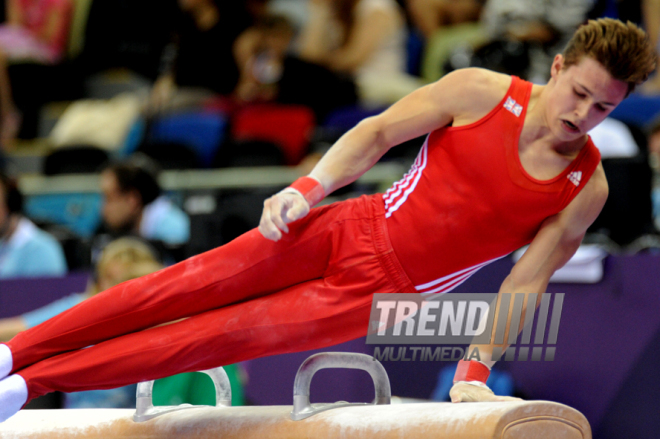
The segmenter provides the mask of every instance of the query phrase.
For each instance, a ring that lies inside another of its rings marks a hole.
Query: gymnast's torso
[[[394,252],[419,293],[434,294],[447,292],[459,285],[481,267],[531,242],[544,220],[564,209],[586,184],[600,162],[600,154],[590,139],[564,171],[550,180],[538,180],[527,173],[520,162],[518,144],[532,90],[532,83],[513,77],[510,87],[500,102],[483,118],[467,125],[441,128],[429,134],[409,172],[383,195],[387,225]]]

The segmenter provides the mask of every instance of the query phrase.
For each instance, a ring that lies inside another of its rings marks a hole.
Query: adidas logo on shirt
[[[581,182],[582,172],[580,171],[576,171],[568,174],[567,177],[575,186],[579,186],[580,182]]]
[[[504,105],[505,110],[506,109],[518,117],[519,117],[522,111],[523,107],[519,104],[512,98],[508,97]]]

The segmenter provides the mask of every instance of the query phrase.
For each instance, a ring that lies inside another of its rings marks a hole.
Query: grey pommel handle
[[[152,396],[154,381],[140,382],[137,387],[137,392],[136,411],[133,417],[135,422],[143,422],[154,418],[163,414],[186,409],[203,407],[205,406],[195,406],[188,404],[183,404],[176,406],[154,406]],[[215,387],[216,403],[216,407],[227,407],[231,406],[231,389],[229,379],[226,373],[222,367],[201,371],[199,371],[211,377]]]
[[[353,403],[339,402],[328,404],[310,404],[310,384],[315,373],[321,369],[334,368],[344,368],[364,370],[369,373],[374,382],[375,392],[375,399],[372,404],[390,404],[391,390],[388,375],[381,363],[369,355],[356,353],[328,352],[313,355],[303,362],[296,375],[294,383],[294,398],[291,418],[295,421],[302,420],[319,412],[336,408],[349,406],[366,405],[365,403]]]

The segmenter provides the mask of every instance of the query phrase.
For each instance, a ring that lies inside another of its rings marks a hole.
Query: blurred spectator
[[[21,62],[33,62],[45,64],[53,64],[61,60],[65,54],[71,17],[72,5],[70,0],[5,0],[6,23],[0,26],[0,146],[7,148],[16,135],[20,126],[21,117],[13,100],[7,67],[8,63]]]
[[[7,58],[0,47],[0,154],[8,150],[13,146],[13,142],[19,130],[21,122],[21,116],[14,101],[7,69]]]
[[[44,63],[54,63],[60,61],[66,53],[72,10],[71,0],[6,0],[6,24],[0,26],[0,45],[7,58],[11,61],[34,61]]]
[[[237,39],[234,49],[234,55],[240,71],[240,77],[236,90],[236,94],[239,99],[246,102],[257,101],[273,101],[278,94],[277,84],[284,74],[283,62],[293,37],[293,29],[289,21],[284,16],[268,14],[248,29]]]
[[[267,4],[267,11],[274,14],[283,15],[292,23],[297,34],[304,26],[308,17],[308,9],[307,5],[310,0],[270,0]]]
[[[305,105],[313,110],[317,120],[322,121],[328,113],[337,108],[355,104],[357,100],[355,85],[349,77],[335,73],[325,67],[304,61],[288,53],[294,31],[288,19],[281,15],[273,14],[265,14],[256,24],[248,29],[237,39],[234,52],[237,62],[240,67],[240,78],[234,94],[240,102],[276,102],[284,104],[292,104]]]
[[[0,145],[0,173],[2,173],[6,172],[7,164],[7,160],[5,154],[3,150],[2,145]]]
[[[426,39],[431,38],[440,28],[465,23],[470,23],[478,21],[479,19],[484,0],[406,0],[405,3],[413,25],[420,30]]]
[[[649,153],[649,163],[653,171],[652,190],[653,214],[655,226],[656,230],[660,231],[660,119],[652,125],[649,131],[648,145]]]
[[[656,53],[660,55],[660,0],[640,0],[640,11],[643,25],[651,41],[656,49]],[[660,76],[656,70],[655,75],[643,85],[642,91],[649,93],[656,94],[660,93]]]
[[[445,74],[445,65],[454,51],[458,52],[465,51],[470,52],[485,43],[488,39],[480,19],[485,0],[405,0],[405,5],[412,25],[424,35],[424,48],[421,60],[421,75],[425,80],[430,82],[438,80]]]
[[[107,231],[113,236],[119,236],[129,234],[138,235],[148,240],[159,241],[169,245],[180,245],[185,243],[189,240],[190,232],[190,221],[187,215],[164,195],[157,181],[158,169],[146,156],[135,155],[126,161],[110,165],[102,172],[100,184],[104,198],[102,210],[102,216],[106,229],[99,232]]]
[[[503,42],[502,47],[506,48],[508,42],[515,42],[520,44],[528,59],[529,66],[522,76],[533,82],[545,83],[549,75],[551,62],[556,54],[561,52],[577,27],[585,21],[588,13],[593,5],[593,0],[487,0],[482,14],[482,20],[491,39]]]
[[[202,100],[216,94],[227,95],[232,93],[238,81],[239,71],[234,58],[233,47],[236,38],[254,22],[254,15],[259,15],[265,1],[253,0],[245,2],[230,2],[219,0],[178,0],[179,7],[182,12],[176,42],[168,46],[163,56],[163,71],[156,81],[151,94],[151,112],[199,105]]]
[[[23,198],[15,183],[3,174],[0,174],[0,278],[51,276],[61,276],[66,274],[67,266],[64,253],[61,246],[54,237],[39,229],[32,221],[22,215]]]
[[[588,133],[595,145],[600,150],[601,158],[634,157],[641,152],[630,130],[626,124],[618,120],[608,117],[595,127]]]
[[[310,0],[310,15],[307,24],[301,35],[300,54],[304,60],[321,64],[336,71],[351,74],[355,79],[359,97],[363,103],[373,105],[390,104],[422,85],[422,80],[406,73],[406,25],[404,15],[395,0]]]

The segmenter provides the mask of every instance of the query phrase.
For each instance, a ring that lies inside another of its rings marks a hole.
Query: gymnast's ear
[[[564,59],[563,55],[559,54],[557,54],[553,60],[552,64],[551,65],[551,78],[555,79],[556,80],[558,76],[564,68]]]

